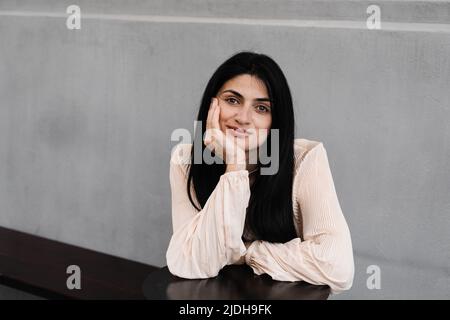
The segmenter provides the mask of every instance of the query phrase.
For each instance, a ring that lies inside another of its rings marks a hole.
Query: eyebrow
[[[245,98],[240,93],[234,90],[228,89],[230,90],[224,90],[222,93],[230,92],[241,98]],[[256,100],[254,101],[264,102],[268,102],[273,103],[273,100],[272,100],[268,98],[257,98],[253,100]]]

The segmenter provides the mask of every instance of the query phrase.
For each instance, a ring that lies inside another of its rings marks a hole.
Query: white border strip
[[[355,29],[363,29],[367,30],[366,21],[332,20],[305,20],[283,19],[260,19],[238,18],[212,17],[167,16],[147,15],[132,15],[102,14],[82,13],[82,19],[95,20],[126,21],[136,22],[202,24],[217,24],[263,26],[286,27],[311,28]],[[450,33],[450,24],[417,23],[401,22],[385,22],[381,21],[381,30],[369,30],[372,31],[393,31],[416,32],[427,32]],[[69,15],[64,13],[44,12],[19,11],[0,11],[0,16],[25,17],[65,18]]]

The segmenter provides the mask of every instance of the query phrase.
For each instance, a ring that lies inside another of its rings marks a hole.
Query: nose
[[[243,126],[248,125],[251,123],[251,109],[247,107],[242,107],[238,112],[235,118],[236,122]]]

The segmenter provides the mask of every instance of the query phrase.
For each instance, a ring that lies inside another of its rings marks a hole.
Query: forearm
[[[248,174],[244,171],[224,174],[202,210],[174,232],[167,253],[167,260],[170,271],[174,274],[186,278],[205,278],[215,276],[222,267],[228,264],[236,263],[245,252],[245,248],[241,239],[250,192],[248,185]],[[174,210],[175,215],[186,209],[177,206]]]

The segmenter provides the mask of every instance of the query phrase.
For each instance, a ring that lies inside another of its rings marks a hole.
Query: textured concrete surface
[[[354,290],[334,298],[404,298],[425,297],[450,298],[449,198],[450,182],[450,89],[450,3],[446,1],[380,1],[382,20],[389,27],[381,30],[366,30],[365,25],[367,1],[188,1],[180,4],[175,1],[78,1],[82,11],[82,30],[67,30],[65,9],[72,1],[20,1],[0,0],[0,225],[143,262],[163,266],[171,230],[168,168],[171,146],[170,135],[175,128],[193,129],[193,123],[203,89],[215,68],[233,53],[246,49],[270,54],[281,66],[290,82],[296,110],[297,136],[323,141],[327,151],[340,202],[351,229],[357,264]],[[368,291],[365,285],[367,265],[380,265],[383,279],[382,290]]]

